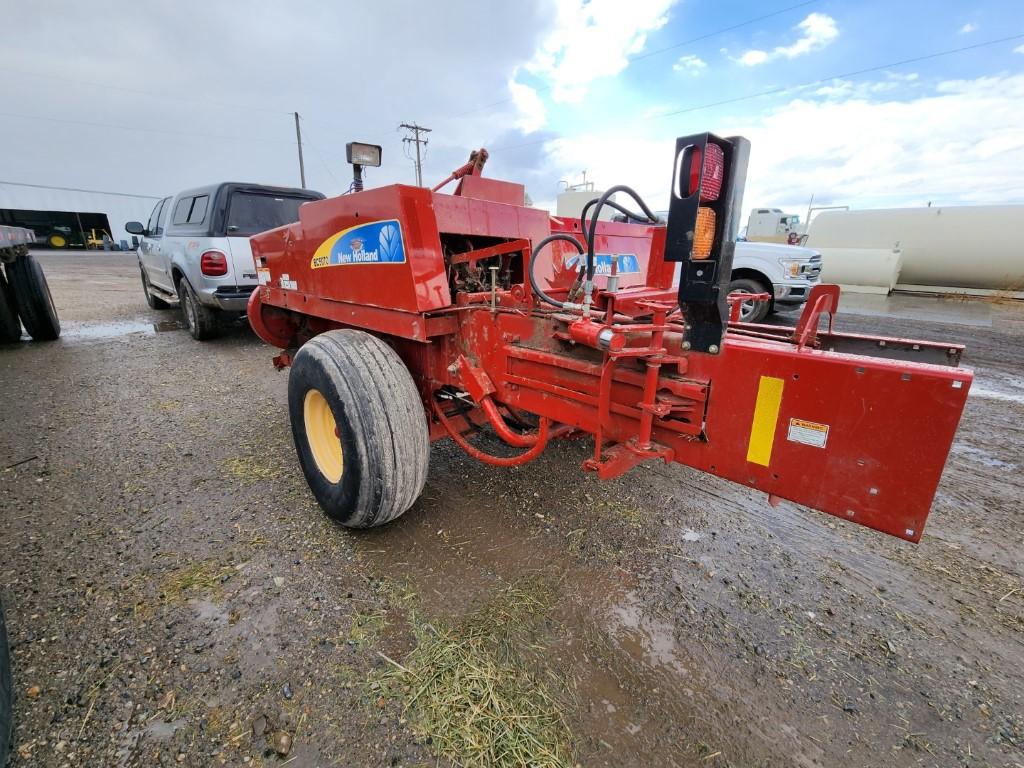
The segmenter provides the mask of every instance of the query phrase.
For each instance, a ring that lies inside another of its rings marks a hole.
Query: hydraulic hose
[[[608,200],[605,204],[631,219],[639,220],[643,220],[647,218],[645,214],[633,212],[612,200]],[[581,213],[580,220],[581,231],[586,239],[588,237],[587,228],[587,218],[589,210],[598,203],[600,198],[592,198],[584,207]],[[657,223],[657,221],[653,221],[650,223]]]
[[[533,293],[546,302],[558,308],[564,308],[564,302],[559,301],[547,295],[538,285],[534,271],[537,256],[544,247],[553,242],[561,240],[571,243],[581,256],[584,252],[583,247],[575,237],[564,233],[555,233],[543,239],[533,248],[527,272]]]
[[[593,280],[595,268],[595,232],[601,210],[605,205],[609,205],[609,199],[612,195],[621,192],[630,196],[639,206],[651,223],[657,223],[658,220],[656,216],[634,190],[624,185],[616,185],[607,190],[598,200],[591,221],[590,228],[583,233],[587,242],[586,267],[587,271],[586,277],[589,282]],[[610,204],[621,210],[617,204]],[[642,218],[637,215],[633,218]]]

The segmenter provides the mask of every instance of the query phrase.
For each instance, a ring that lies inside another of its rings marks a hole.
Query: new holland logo
[[[311,261],[311,268],[315,269],[334,266],[359,264],[394,263],[404,263],[406,259],[400,221],[393,219],[364,224],[341,231],[324,241],[317,249]]]

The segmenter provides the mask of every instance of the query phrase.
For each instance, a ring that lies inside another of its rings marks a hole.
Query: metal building
[[[124,229],[125,222],[132,220],[146,222],[159,197],[151,196],[0,181],[0,224],[26,227],[36,232],[37,239],[54,247],[82,247],[87,239],[101,239],[105,233],[115,243],[127,242],[131,246],[132,238]]]

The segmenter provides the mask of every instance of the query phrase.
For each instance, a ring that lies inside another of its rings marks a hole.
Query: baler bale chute
[[[313,493],[328,515],[353,528],[381,525],[412,506],[426,482],[429,441],[450,438],[473,456],[496,467],[526,464],[552,441],[573,432],[592,434],[594,449],[583,468],[609,479],[649,460],[681,463],[794,502],[915,542],[919,540],[966,400],[973,373],[960,368],[961,345],[840,333],[833,327],[840,290],[825,284],[814,289],[796,327],[738,323],[736,299],[727,292],[749,146],[747,140],[701,134],[680,138],[666,176],[672,191],[667,223],[662,223],[629,187],[616,187],[592,203],[577,222],[526,206],[523,186],[482,177],[483,149],[448,179],[460,181],[454,194],[397,184],[303,205],[299,222],[252,238],[260,286],[251,296],[248,315],[257,334],[282,350],[274,363],[291,367],[288,402],[299,460]],[[485,424],[512,449],[496,456],[473,444],[472,434]],[[640,224],[599,221],[604,206],[615,207]]]

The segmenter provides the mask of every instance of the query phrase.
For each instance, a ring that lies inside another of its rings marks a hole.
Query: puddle
[[[154,323],[150,321],[138,320],[134,321],[122,321],[107,323],[62,323],[61,339],[72,341],[80,341],[105,340],[137,334],[152,335],[158,333],[184,330],[185,326],[182,322],[175,320],[167,320]]]
[[[972,397],[1024,404],[1024,379],[1010,376],[994,376],[989,374],[983,375],[976,370],[975,377],[967,396]]]
[[[996,468],[1004,469],[1012,471],[1017,469],[1017,464],[1000,460],[991,456],[983,450],[967,445],[959,443],[955,443],[951,450],[952,454],[963,456],[969,460],[973,460],[985,466]]]

